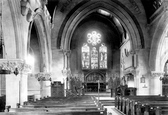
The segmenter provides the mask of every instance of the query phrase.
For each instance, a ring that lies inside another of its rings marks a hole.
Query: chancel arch
[[[70,19],[61,26],[63,26],[61,30],[59,32],[60,35],[58,37],[58,44],[61,49],[69,49],[73,33],[78,24],[86,17],[91,14],[98,11],[100,9],[102,9],[108,12],[113,16],[117,18],[125,29],[130,35],[131,41],[132,39],[133,49],[142,48],[144,48],[145,44],[144,42],[144,38],[142,34],[142,31],[136,19],[125,7],[119,6],[122,5],[114,2],[110,2],[110,4],[103,1],[98,1],[96,2],[89,2],[79,8],[68,17],[66,17]],[[104,7],[105,6],[107,7]],[[124,12],[126,13],[123,13]]]
[[[145,47],[143,33],[136,19],[128,9],[117,2],[112,2],[112,1],[108,3],[104,1],[97,1],[93,2],[87,2],[79,7],[74,12],[70,12],[65,19],[66,20],[61,26],[61,30],[60,28],[57,40],[57,47],[64,51],[71,51],[70,56],[67,60],[68,60],[65,65],[67,64],[69,66],[66,66],[67,71],[71,71],[71,74],[79,75],[83,77],[84,77],[83,73],[88,72],[81,69],[82,65],[80,59],[82,58],[80,54],[81,50],[82,49],[78,49],[83,45],[84,41],[86,38],[86,34],[90,31],[96,31],[100,32],[102,36],[106,36],[104,38],[104,42],[107,47],[107,68],[106,66],[104,70],[101,70],[106,73],[106,76],[110,76],[112,74],[118,73],[120,70],[120,60],[120,55],[116,53],[118,52],[113,53],[114,49],[120,51],[119,48],[121,45],[126,44],[128,40],[129,41],[131,48],[130,50],[125,53],[129,54],[124,58],[128,57],[130,62],[130,59],[134,58],[135,60],[137,51]],[[105,24],[106,26],[110,25],[109,29],[105,29],[104,25],[104,30],[102,29],[105,22],[108,22]],[[120,76],[121,77],[125,76],[123,74],[125,70],[122,70]],[[95,21],[100,22],[99,26],[95,25]],[[118,55],[111,59],[110,57],[115,55],[112,54]],[[88,27],[86,23],[90,23],[90,27]],[[129,70],[127,71],[133,71],[134,67]],[[112,33],[107,36],[105,35],[108,33]],[[88,29],[82,29],[82,26]],[[95,19],[94,19],[94,16],[99,18]],[[107,32],[103,31],[105,30],[109,30]],[[75,59],[76,60],[78,61],[74,63]],[[94,20],[90,20],[92,17]],[[117,66],[113,67],[113,64]],[[102,23],[102,28],[100,26]],[[90,62],[91,63],[92,62],[88,60],[88,62]],[[135,61],[134,65],[135,64],[137,66]],[[106,12],[106,14],[104,13],[102,12]],[[99,68],[96,69],[100,70]],[[81,30],[78,29],[80,28]],[[84,83],[84,78],[83,81]]]

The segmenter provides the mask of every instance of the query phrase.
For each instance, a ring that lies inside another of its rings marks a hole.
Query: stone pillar
[[[151,80],[150,85],[150,94],[153,95],[162,95],[162,83],[161,79],[164,75],[164,72],[155,72],[153,71],[151,72],[152,76],[151,74],[151,78],[150,82]]]
[[[19,103],[19,94],[20,96],[19,91],[19,77],[14,75],[15,74],[7,74],[6,76],[5,74],[6,80],[6,106],[11,106],[11,108],[17,108],[17,103]]]
[[[67,97],[67,82],[66,77],[63,78],[64,90],[64,97]]]
[[[17,70],[15,68],[14,74],[19,77],[19,103],[21,106],[25,103],[24,102],[28,101],[28,73],[31,72],[32,67],[29,65],[24,62],[26,61],[20,61],[17,67],[16,66]]]
[[[5,75],[1,74],[0,77],[0,96],[1,96],[5,95],[6,89],[6,84],[5,80],[6,82]]]
[[[24,61],[20,59],[6,60],[8,59],[1,59],[0,62],[0,68],[3,70],[5,70],[6,78],[6,106],[11,106],[11,108],[16,108],[18,103],[20,103],[20,105],[23,105],[23,102],[27,101],[27,74],[23,74],[26,73],[30,70],[31,70],[31,67],[24,62]]]
[[[40,92],[41,98],[42,98],[46,97],[51,96],[51,73],[43,72],[39,72],[41,73],[34,74],[34,75],[39,82],[40,84]]]
[[[50,97],[51,95],[51,82],[49,81],[40,81],[41,87],[41,92],[40,93],[42,98],[46,97]]]
[[[69,84],[69,80],[67,79],[69,79],[71,75],[70,64],[70,52],[68,49],[67,51],[63,51],[63,56],[64,54],[63,58],[64,56],[64,66],[62,72],[63,76],[64,76],[63,80],[64,84],[64,97],[68,96],[67,95],[66,92],[69,86],[67,86],[71,84]]]
[[[28,75],[26,74],[21,73],[21,74],[17,76],[20,76],[19,85],[19,95],[20,93],[19,97],[19,101],[20,105],[24,105],[22,104],[28,100],[27,98],[28,94]]]

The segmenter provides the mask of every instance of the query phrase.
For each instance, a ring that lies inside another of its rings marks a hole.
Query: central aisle
[[[98,93],[100,94],[96,93],[87,93],[84,95],[91,95],[93,100],[95,100],[95,105],[96,103],[98,107],[98,103],[99,101],[99,105],[100,105],[107,109],[107,115],[126,115],[122,113],[115,108],[115,98],[110,96],[112,95],[109,93]]]

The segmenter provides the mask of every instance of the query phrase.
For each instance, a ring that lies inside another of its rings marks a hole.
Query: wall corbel
[[[29,10],[30,10],[30,5],[28,1],[26,0],[21,0],[20,5],[21,3],[21,13],[24,17],[25,16],[27,15]]]
[[[30,22],[33,20],[33,14],[32,10],[29,10],[27,15],[26,16],[27,21]]]

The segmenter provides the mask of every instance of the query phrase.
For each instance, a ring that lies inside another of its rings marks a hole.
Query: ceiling
[[[122,41],[122,35],[126,33],[125,29],[119,24],[117,24],[116,19],[117,18],[111,15],[110,16],[106,16],[96,12],[94,12],[86,17],[81,21],[77,27],[77,28],[74,33],[71,46],[72,49],[78,46],[75,45],[83,45],[77,42],[81,41],[79,42],[83,43],[82,42],[81,40],[85,40],[83,39],[85,38],[81,39],[79,41],[79,38],[83,38],[80,36],[85,33],[82,32],[84,32],[88,31],[86,30],[92,27],[96,27],[104,33],[106,33],[106,43],[112,44],[112,49],[116,49],[119,48]],[[148,22],[149,23],[150,23],[149,20],[153,13],[161,6],[162,2],[162,0],[141,0],[142,3],[144,7],[145,13],[146,11],[146,15]],[[47,7],[52,18],[55,9],[58,4],[60,0],[48,0],[48,2]],[[78,31],[76,30],[79,29]],[[104,31],[105,30],[107,31]],[[110,43],[111,42],[113,43]]]
[[[146,15],[148,19],[152,16],[152,15],[162,4],[163,0],[141,0],[142,3],[146,12]],[[52,17],[56,4],[57,5],[60,0],[48,0],[48,2],[47,7]]]

